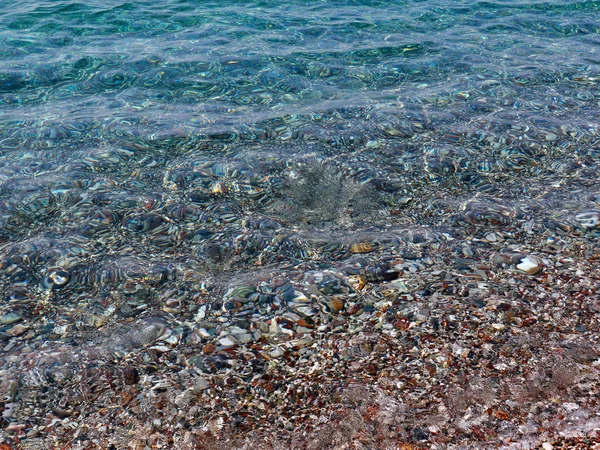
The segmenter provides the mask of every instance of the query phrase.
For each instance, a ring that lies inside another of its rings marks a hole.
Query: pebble
[[[575,216],[575,220],[583,227],[589,229],[597,227],[600,223],[600,213],[596,212],[585,212],[587,213],[582,213]]]
[[[2,316],[0,316],[0,324],[3,325],[10,325],[19,321],[23,319],[22,318],[19,314],[12,312],[13,313],[9,313]]]
[[[575,403],[571,402],[565,402],[567,403],[563,403],[562,407],[569,413],[571,413],[579,409],[579,405]]]
[[[485,237],[486,240],[490,242],[494,242],[498,241],[498,236],[497,234],[492,232],[493,233],[488,233]]]
[[[9,329],[5,332],[8,336],[14,337],[19,336],[26,332],[27,331],[29,327],[28,327],[24,325],[18,324]]]
[[[520,263],[515,266],[523,272],[532,275],[538,274],[542,269],[542,264],[538,257],[531,256],[526,256],[522,258]]]
[[[225,347],[232,347],[238,344],[235,341],[228,337],[224,337],[224,338],[219,339],[219,344]]]
[[[202,352],[205,354],[209,354],[213,353],[216,349],[216,348],[213,344],[209,343],[206,343],[202,348]]]
[[[206,379],[202,377],[198,377],[195,381],[194,386],[196,390],[205,390],[209,388],[210,384]]]

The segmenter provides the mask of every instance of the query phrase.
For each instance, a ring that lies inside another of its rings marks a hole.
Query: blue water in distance
[[[356,107],[396,101],[417,101],[432,95],[450,94],[479,87],[486,79],[500,82],[505,101],[501,107],[512,107],[519,101],[543,101],[548,87],[579,76],[598,75],[600,33],[599,4],[594,1],[514,1],[482,2],[460,1],[386,1],[196,2],[188,1],[140,2],[100,1],[24,1],[0,3],[0,137],[31,138],[53,138],[63,126],[102,135],[110,130],[159,135],[181,132],[192,133],[238,129],[290,114],[312,114],[342,105]],[[582,89],[583,95],[593,95],[591,89]],[[561,107],[559,91],[557,107]]]

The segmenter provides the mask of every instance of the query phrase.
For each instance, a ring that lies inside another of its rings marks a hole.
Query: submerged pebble
[[[3,325],[10,325],[14,323],[18,322],[22,320],[22,316],[17,313],[12,312],[7,314],[0,316],[0,324]]]
[[[70,279],[70,274],[68,271],[61,269],[49,269],[42,279],[42,285],[46,288],[51,290],[56,289],[60,289],[66,286]]]

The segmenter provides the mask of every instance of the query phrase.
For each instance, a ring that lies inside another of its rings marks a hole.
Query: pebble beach
[[[17,6],[0,3],[0,449],[576,449],[600,449],[600,90],[600,5],[583,1],[511,2],[389,1],[188,3],[169,0],[160,5],[143,2],[25,2]]]

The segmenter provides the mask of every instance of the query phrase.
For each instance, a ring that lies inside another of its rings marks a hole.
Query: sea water
[[[465,1],[461,0],[401,1],[185,1],[0,1],[0,280],[3,351],[9,357],[29,338],[78,347],[96,339],[143,317],[142,331],[130,339],[100,340],[110,351],[137,348],[155,340],[168,325],[177,330],[210,316],[201,299],[220,299],[211,308],[226,312],[251,303],[258,309],[252,321],[286,306],[309,301],[310,289],[302,294],[265,281],[274,276],[297,281],[299,272],[324,271],[364,276],[368,282],[395,278],[392,262],[438,255],[456,259],[459,268],[478,258],[474,243],[517,249],[521,238],[539,238],[543,245],[568,245],[570,235],[596,240],[600,221],[600,190],[597,184],[600,153],[600,4],[596,1]],[[314,295],[342,293],[341,282],[310,274]],[[409,282],[401,291],[424,297],[432,292]],[[337,302],[322,306],[323,314],[336,314],[344,304]],[[530,258],[527,268],[536,274],[541,260]],[[316,307],[301,310],[306,321],[320,310]],[[224,337],[219,345],[227,347],[233,340]],[[242,333],[236,342],[257,336]],[[525,264],[517,257],[513,269]]]

